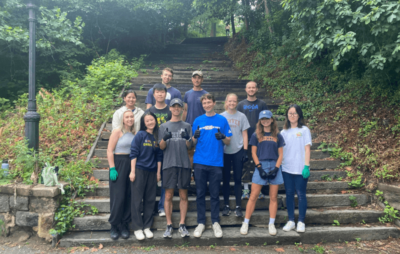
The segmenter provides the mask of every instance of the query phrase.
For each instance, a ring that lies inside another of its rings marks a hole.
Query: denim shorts
[[[272,180],[268,179],[270,178],[265,179],[265,180],[261,178],[257,169],[258,168],[255,168],[252,179],[252,183],[254,183],[260,185],[269,185],[267,184],[274,185],[279,185],[284,183],[283,177],[282,174],[282,166],[280,166],[279,170],[277,173],[276,177]],[[275,168],[276,164],[276,160],[263,160],[265,161],[260,161],[263,170],[267,173],[271,171]]]

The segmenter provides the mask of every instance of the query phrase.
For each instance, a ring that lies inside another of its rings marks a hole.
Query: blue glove
[[[305,165],[303,169],[302,174],[303,178],[306,179],[310,176],[310,169],[309,171],[310,166],[306,165]]]

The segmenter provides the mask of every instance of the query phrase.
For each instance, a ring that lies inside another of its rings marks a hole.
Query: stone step
[[[228,86],[226,87],[233,86],[237,85],[235,86],[241,85],[244,91],[244,88],[245,84],[249,81],[245,80],[241,80],[236,77],[222,77],[218,76],[204,75],[203,81],[202,85],[214,85]],[[159,75],[155,76],[156,75],[148,76],[142,75],[144,76],[139,76],[132,79],[133,84],[151,84],[160,83],[161,79]],[[173,81],[172,86],[174,86],[174,84],[191,84],[192,86],[191,75],[187,75],[186,77],[174,77]]]
[[[214,67],[220,66],[229,67],[233,66],[231,61],[221,60],[210,60],[204,63],[204,59],[202,59],[197,60],[196,59],[188,60],[188,59],[183,62],[188,66],[189,66],[193,64],[197,64],[199,65],[204,64],[208,64],[211,66],[216,66]],[[182,60],[177,59],[177,60],[165,58],[166,59],[155,58],[153,59],[145,60],[144,64],[150,64],[148,63],[154,64],[158,64],[158,63],[162,64],[173,65],[178,64],[182,64]]]
[[[222,92],[226,91],[231,92],[241,92],[245,91],[245,86],[247,82],[245,81],[238,80],[234,83],[228,83],[223,81],[219,82],[216,80],[205,80],[202,84],[202,88],[208,92]],[[157,83],[161,82],[161,78],[155,78],[150,82],[136,82],[136,78],[132,79],[132,85],[129,87],[134,90],[142,90],[147,91],[153,87]],[[191,81],[187,81],[180,83],[175,82],[175,80],[171,85],[175,88],[184,93],[192,89],[193,85]],[[260,89],[259,92],[260,95],[267,90],[264,89]],[[264,95],[260,98],[263,99]]]
[[[212,44],[218,44],[222,43],[223,44],[227,42],[229,38],[224,36],[220,37],[213,37],[195,38],[187,38],[182,42],[178,45],[193,44],[199,44],[203,45]]]
[[[337,220],[341,225],[359,223],[364,221],[364,223],[374,223],[379,222],[379,217],[382,217],[384,213],[382,211],[374,210],[360,210],[345,208],[341,210],[330,210],[318,211],[310,209],[307,210],[305,221],[306,224],[313,224],[332,225],[333,221]],[[109,214],[101,214],[101,215],[78,217],[75,218],[73,224],[77,226],[70,231],[93,231],[110,230],[111,226],[108,221],[109,217]],[[254,211],[250,221],[250,231],[255,227],[251,226],[267,226],[269,222],[269,211]],[[223,216],[220,212],[220,223],[221,227],[232,226],[241,226],[243,221],[243,217],[238,217],[234,215],[232,210],[231,216]],[[188,227],[197,227],[197,212],[188,212],[186,217],[185,224]],[[152,229],[164,229],[166,226],[166,217],[154,216],[154,219]],[[287,211],[279,210],[276,215],[275,224],[278,225],[287,222]],[[173,228],[179,228],[180,214],[179,212],[173,212],[172,216]],[[211,226],[211,213],[206,211],[206,226]],[[295,219],[298,220],[298,211],[296,208],[295,213]]]
[[[240,72],[229,69],[224,68],[222,69],[215,68],[208,70],[204,70],[202,71],[204,76],[210,76],[215,77],[213,76],[229,77],[232,79],[239,79],[236,77],[239,77],[241,73]],[[137,77],[142,77],[142,76],[146,77],[153,76],[160,78],[163,68],[162,69],[158,65],[156,70],[155,66],[151,66],[144,68],[143,68],[138,72],[139,76]],[[180,69],[177,70],[173,69],[174,73],[173,79],[174,78],[190,78],[192,74],[195,69],[190,68],[192,67],[186,67],[188,68],[184,70]],[[149,74],[144,74],[147,72]]]
[[[169,239],[162,238],[164,230],[154,231],[154,238],[138,241],[133,235],[128,239],[119,239],[115,241],[110,239],[109,231],[70,232],[64,235],[59,244],[60,247],[68,247],[85,245],[91,247],[96,247],[100,244],[107,246],[123,245],[136,246],[179,246],[183,245],[188,246],[236,246],[247,245],[254,246],[277,245],[293,245],[300,242],[304,244],[316,244],[322,242],[335,242],[356,241],[356,239],[367,240],[381,240],[391,238],[400,238],[400,230],[395,227],[389,226],[373,226],[369,227],[363,226],[354,227],[314,226],[308,226],[305,233],[298,233],[294,231],[285,232],[280,228],[278,228],[276,237],[268,234],[268,230],[264,228],[255,228],[251,227],[248,234],[244,236],[240,234],[239,227],[223,229],[223,237],[218,239],[214,237],[213,231],[209,228],[206,229],[201,238],[197,238],[193,237],[194,228],[189,230],[191,236],[187,238],[181,238],[177,230],[174,229],[173,238]]]
[[[307,198],[308,208],[317,208],[337,206],[350,206],[351,204],[349,197],[353,195],[356,199],[359,206],[365,205],[370,202],[369,196],[362,194],[307,194]],[[89,192],[88,195],[93,194],[97,196],[83,198],[82,202],[96,206],[102,214],[110,211],[109,198],[105,196],[109,193],[108,186],[99,186],[94,193]],[[268,209],[269,201],[269,197],[267,196],[263,199],[257,201],[255,210]],[[188,196],[189,202],[188,211],[197,211],[196,196]],[[278,193],[278,207],[286,207],[286,196]],[[175,209],[179,209],[179,197],[173,196],[173,205]],[[206,196],[206,210],[210,211],[210,197]],[[235,207],[235,197],[230,196],[230,207]],[[248,201],[247,199],[243,199],[240,207],[245,208]],[[224,197],[220,196],[220,209],[222,210],[224,205],[223,198]],[[156,207],[158,203],[159,197],[156,197]],[[296,208],[297,206],[297,197],[295,197]]]
[[[161,61],[159,60],[166,61],[166,62],[171,60],[174,61],[178,61],[182,63],[185,63],[193,61],[198,61],[202,63],[214,62],[217,61],[228,62],[232,63],[232,61],[228,58],[226,56],[222,56],[218,57],[218,60],[214,60],[211,55],[211,54],[215,52],[216,51],[210,50],[211,51],[206,50],[202,52],[204,54],[193,54],[195,53],[189,51],[181,52],[178,54],[169,53],[165,52],[161,52],[157,54],[153,54],[148,56],[145,60],[148,61]]]

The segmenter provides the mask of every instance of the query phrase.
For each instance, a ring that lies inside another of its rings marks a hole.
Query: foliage
[[[379,220],[382,224],[383,223],[393,222],[393,219],[400,219],[399,211],[390,206],[388,202],[386,201],[384,201],[385,207],[384,212],[384,216],[379,218]]]
[[[353,162],[354,158],[353,159],[353,154],[342,150],[344,149],[340,147],[339,146],[338,144],[328,145],[327,143],[323,142],[321,142],[321,145],[317,148],[320,149],[324,152],[329,152],[331,156],[335,158],[339,158],[342,162],[343,161],[341,164],[342,167],[346,166],[350,166]]]
[[[363,176],[362,172],[358,171],[356,173],[348,172],[347,173],[347,177],[351,178],[351,182],[349,182],[349,186],[353,187],[354,188],[360,188],[364,186],[365,184],[363,182]]]
[[[325,253],[325,248],[323,246],[315,245],[312,249],[317,253],[321,254]]]
[[[382,202],[384,200],[383,193],[382,191],[376,190],[376,191],[375,195],[379,198],[377,199]]]
[[[340,224],[338,220],[333,220],[333,224],[331,225],[336,226],[340,226]]]
[[[349,196],[349,199],[351,203],[350,204],[351,207],[357,207],[358,205],[357,198],[354,196]]]

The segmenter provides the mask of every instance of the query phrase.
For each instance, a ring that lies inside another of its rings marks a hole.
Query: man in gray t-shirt
[[[163,166],[163,179],[162,186],[165,190],[165,201],[164,206],[167,222],[167,228],[163,236],[165,238],[172,238],[172,200],[175,187],[178,186],[181,203],[180,208],[181,219],[180,220],[179,231],[182,237],[189,236],[189,233],[185,226],[185,220],[187,212],[188,202],[188,193],[187,189],[189,188],[191,179],[191,165],[188,153],[188,151],[191,147],[190,137],[192,136],[192,129],[190,124],[182,121],[183,103],[181,99],[175,98],[170,101],[169,108],[172,114],[171,120],[165,123],[161,124],[158,135],[160,148],[164,151]]]

